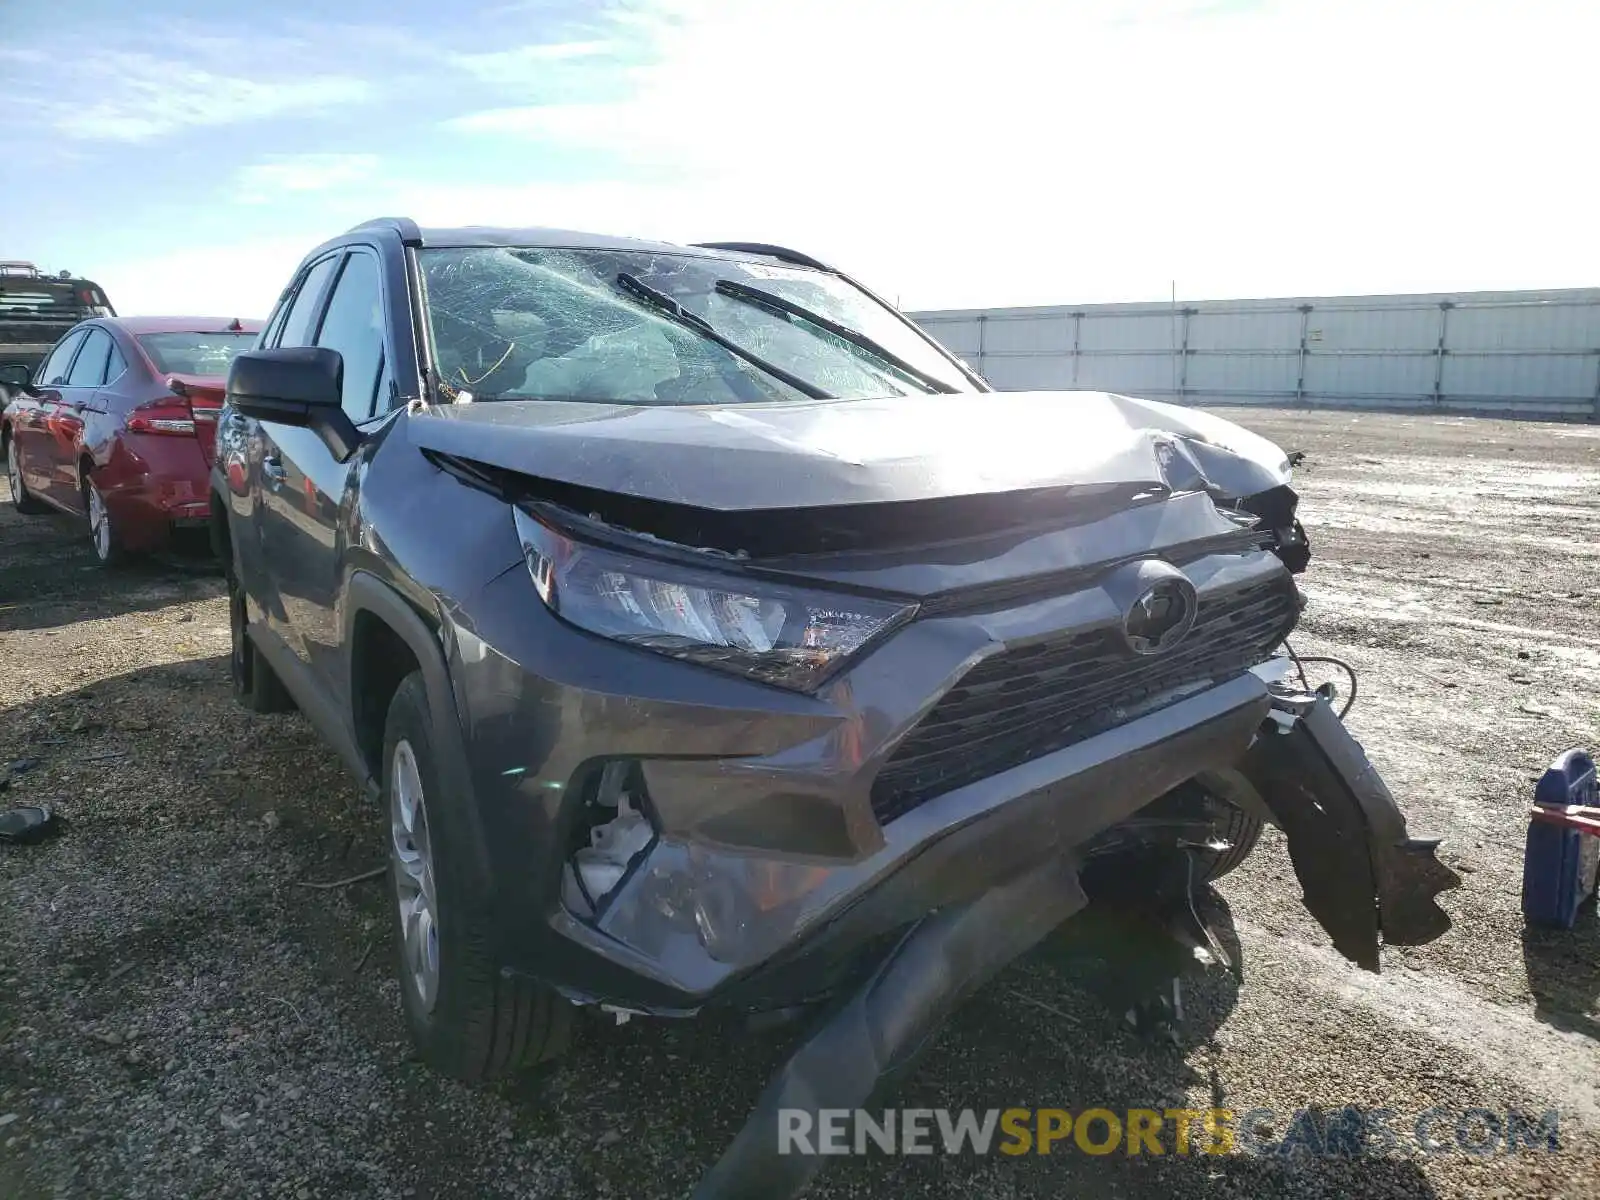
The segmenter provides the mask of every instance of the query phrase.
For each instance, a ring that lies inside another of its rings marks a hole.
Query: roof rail
[[[20,260],[0,260],[0,275],[19,275],[38,276],[39,272],[34,263]]]
[[[416,246],[421,244],[422,239],[419,228],[413,219],[401,217],[380,217],[365,221],[353,227],[348,232],[353,233],[365,230],[385,230],[397,233],[405,244]]]
[[[775,258],[802,266],[830,272],[834,270],[830,265],[804,253],[776,245],[750,242],[707,242],[693,244],[698,248],[702,248],[760,255]]]

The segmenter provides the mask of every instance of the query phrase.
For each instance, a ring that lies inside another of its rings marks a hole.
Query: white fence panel
[[[999,388],[1011,389],[1100,389],[1198,403],[1243,402],[1424,409],[1600,419],[1600,288],[1562,291],[1319,298],[950,311],[911,316]]]

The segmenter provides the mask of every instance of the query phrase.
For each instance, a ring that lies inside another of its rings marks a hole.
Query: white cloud
[[[305,78],[290,82],[266,82],[225,76],[150,59],[120,59],[111,96],[73,107],[57,109],[54,122],[57,130],[68,137],[143,142],[187,127],[220,126],[310,112],[365,101],[370,87],[361,80],[331,76]]]
[[[144,246],[130,258],[95,263],[92,274],[122,315],[188,314],[264,319],[299,262],[312,247],[336,230],[329,230],[321,236],[279,237],[217,245],[195,245],[176,240],[169,243]]]
[[[379,164],[378,156],[366,153],[313,153],[293,155],[279,155],[239,168],[234,177],[236,199],[244,203],[261,204],[269,203],[284,193],[324,192],[361,182],[373,176]]]
[[[605,40],[580,40],[546,43],[536,43],[499,51],[454,54],[448,58],[451,65],[485,83],[512,88],[521,88],[538,81],[539,73],[547,70],[554,64],[565,64],[609,56],[619,51],[616,43]]]
[[[131,37],[115,51],[73,47],[70,52],[46,46],[14,47],[0,58],[16,65],[8,77],[5,119],[14,124],[43,125],[62,137],[87,141],[148,142],[184,129],[225,126],[287,116],[300,116],[365,102],[375,94],[374,85],[321,52],[316,44],[297,38],[262,35],[248,39],[205,33],[179,25],[163,31],[159,41]],[[292,69],[274,69],[263,64],[293,64]]]
[[[647,32],[654,52],[630,77],[631,96],[615,103],[501,107],[459,117],[453,129],[536,161],[539,145],[602,152],[672,181],[516,188],[401,186],[398,198],[423,220],[564,224],[679,236],[740,236],[790,242],[826,255],[918,306],[1164,297],[1173,279],[1186,296],[1592,283],[1600,257],[1584,234],[1596,171],[1585,154],[1591,48],[1600,42],[1600,7],[1531,0],[1511,8],[1485,0],[1224,3],[991,0],[980,6],[923,0],[814,0],[803,6],[752,5],[725,0],[666,0],[629,16]]]

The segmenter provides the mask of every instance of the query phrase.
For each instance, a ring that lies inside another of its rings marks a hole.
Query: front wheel
[[[6,461],[8,481],[13,504],[19,514],[34,515],[47,511],[47,506],[28,491],[23,480],[20,454],[15,437],[6,438]]]
[[[495,953],[486,885],[469,859],[470,830],[462,810],[465,798],[442,793],[426,690],[421,672],[413,672],[399,685],[388,710],[383,751],[392,903],[402,1005],[413,1040],[423,1060],[441,1073],[472,1083],[504,1076],[524,1066],[557,1056],[565,1047],[573,1007],[547,986],[501,973]]]

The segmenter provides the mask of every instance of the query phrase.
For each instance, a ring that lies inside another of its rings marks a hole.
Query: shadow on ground
[[[86,619],[99,619],[158,609],[174,603],[206,599],[222,594],[221,577],[207,549],[192,537],[161,556],[137,558],[125,566],[110,570],[99,567],[80,521],[57,513],[24,518],[0,503],[0,528],[5,532],[3,566],[0,572],[0,632],[55,628]]]
[[[1550,1026],[1600,1041],[1600,949],[1600,918],[1593,899],[1582,907],[1572,930],[1549,929],[1526,924],[1522,937],[1524,960],[1530,989],[1535,999],[1535,1015]]]

